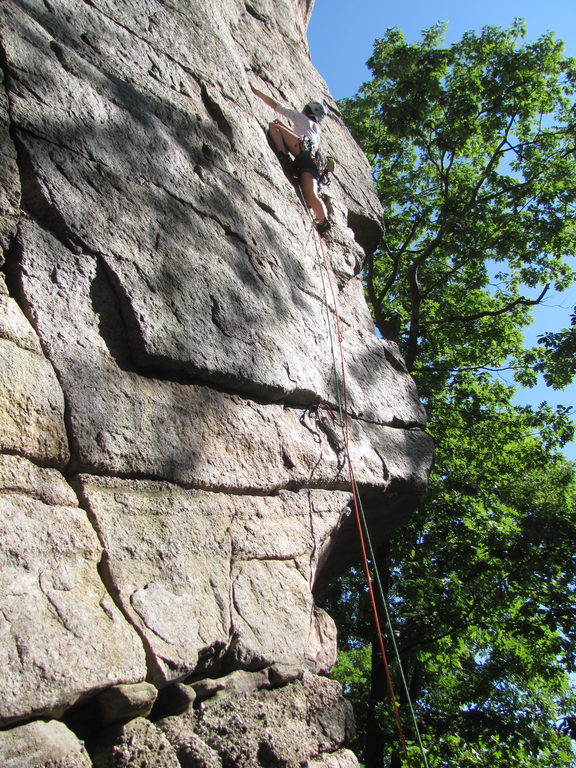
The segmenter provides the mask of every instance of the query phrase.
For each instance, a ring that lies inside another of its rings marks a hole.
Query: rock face
[[[422,498],[433,453],[414,385],[394,344],[375,337],[358,275],[366,251],[376,247],[381,232],[368,164],[346,130],[323,81],[309,63],[305,34],[313,0],[169,0],[3,0],[0,9],[0,373],[0,655],[5,676],[0,695],[0,764],[8,766],[300,766],[350,768],[358,763],[346,747],[354,720],[338,686],[325,677],[335,660],[336,628],[313,596],[335,573],[357,560],[348,467],[351,462],[375,540],[383,540]],[[272,111],[252,95],[250,82],[293,107],[319,97],[329,106],[322,141],[339,162],[328,202],[335,227],[322,249],[294,182],[281,168],[265,137]],[[340,406],[349,413],[345,431]]]

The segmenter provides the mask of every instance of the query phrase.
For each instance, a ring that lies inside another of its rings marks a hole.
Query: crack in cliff
[[[8,131],[16,153],[16,163],[19,173],[21,208],[25,213],[28,205],[37,205],[41,218],[48,218],[59,235],[69,241],[69,232],[64,221],[55,207],[47,201],[40,183],[33,168],[31,160],[17,134],[13,117],[11,97],[9,86],[9,69],[4,49],[0,43],[0,66],[3,72],[7,105]],[[26,298],[21,281],[19,230],[19,223],[10,245],[10,252],[5,255],[5,262],[2,268],[5,275],[5,281],[11,298],[17,303],[33,329],[46,359],[50,362],[61,389],[64,405],[64,423],[68,444],[68,452],[71,457],[75,446],[69,404],[60,374],[53,362],[39,332],[32,308]],[[47,466],[54,465],[53,461],[46,462]]]
[[[8,88],[9,69],[3,45],[0,28],[0,71],[2,74],[2,89],[6,102],[7,108],[6,115],[8,122],[8,127],[9,137],[12,123],[11,106],[10,96]],[[14,226],[12,231],[9,235],[7,241],[2,250],[2,258],[0,258],[0,272],[5,273],[6,264],[14,250],[15,246],[17,226],[19,218],[19,214],[12,214],[7,210],[2,209],[1,214],[7,219],[14,219]],[[14,210],[20,207],[21,189],[19,186],[17,193],[17,199],[14,203]],[[8,172],[9,167],[8,163],[5,172]],[[17,150],[14,146],[14,154]]]
[[[227,222],[223,220],[212,211],[200,208],[191,201],[178,195],[169,189],[164,185],[152,180],[145,180],[142,184],[148,184],[157,188],[163,191],[172,199],[184,206],[189,208],[202,219],[209,219],[215,222],[222,230],[227,237],[238,241],[244,246],[250,246],[244,236],[233,229]]]
[[[147,679],[157,679],[162,677],[162,671],[149,641],[143,631],[133,619],[125,608],[122,601],[119,588],[117,587],[113,577],[111,564],[103,534],[100,529],[97,518],[91,507],[89,500],[85,494],[82,485],[77,478],[73,478],[68,482],[76,494],[80,508],[85,512],[102,548],[102,555],[97,567],[98,572],[103,586],[110,598],[121,614],[138,635],[144,650],[148,672]]]
[[[10,132],[17,154],[17,164],[19,169],[22,200],[22,210],[49,232],[69,250],[76,254],[85,250],[80,239],[68,225],[51,196],[49,191],[43,183],[34,165],[30,153],[18,135],[16,130],[11,126]]]
[[[282,223],[280,218],[276,214],[275,210],[270,206],[258,198],[254,198],[257,205],[265,212],[273,217],[277,222]]]
[[[310,533],[314,545],[311,547],[309,559],[309,570],[311,578],[315,570],[314,563],[318,546],[314,523],[314,511],[315,513],[310,491],[307,492],[308,501],[308,509]],[[311,591],[313,586],[313,580],[312,578],[309,584]]]
[[[201,98],[209,115],[229,141],[231,150],[233,150],[233,129],[218,103],[210,96],[203,81],[186,63],[181,61],[162,47],[154,45],[153,41],[139,33],[134,29],[123,23],[99,7],[91,0],[81,0],[90,8],[144,44],[158,55],[165,58],[191,76],[201,89]],[[187,23],[191,23],[191,19],[187,19]]]
[[[270,19],[262,14],[258,11],[256,9],[251,3],[245,1],[245,8],[247,13],[251,16],[258,21],[263,23],[264,25],[269,26],[270,24]]]
[[[287,480],[282,483],[272,483],[260,486],[248,485],[241,486],[211,481],[202,482],[197,480],[188,482],[177,478],[167,478],[165,472],[143,472],[123,471],[115,469],[107,470],[100,467],[94,467],[90,462],[85,462],[81,465],[79,461],[73,461],[62,474],[71,482],[79,474],[100,478],[116,479],[120,481],[130,480],[157,483],[166,483],[177,488],[187,491],[200,491],[212,494],[219,494],[240,497],[274,498],[278,496],[280,492],[285,491],[297,494],[303,491],[348,491],[349,487],[346,480],[328,479],[310,485],[309,481]]]
[[[375,447],[374,450],[380,460],[382,464],[382,472],[384,481],[388,481],[390,478],[390,473],[387,466],[386,462],[382,454],[382,452]]]
[[[230,147],[230,151],[234,151],[233,134],[233,129],[230,123],[224,114],[222,109],[218,103],[211,97],[205,84],[198,76],[192,75],[200,88],[201,98],[207,112],[221,132],[224,134],[229,141]]]

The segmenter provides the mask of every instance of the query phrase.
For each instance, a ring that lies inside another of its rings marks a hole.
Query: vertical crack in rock
[[[210,294],[211,306],[211,318],[213,323],[221,332],[225,336],[229,338],[233,338],[233,334],[229,333],[225,327],[221,319],[221,308],[219,303],[216,297]]]
[[[381,451],[376,448],[375,452],[379,458],[382,463],[382,476],[384,481],[389,481],[390,477],[390,473],[387,466],[386,461]]]
[[[317,569],[314,567],[317,556],[318,546],[317,536],[314,524],[314,513],[315,513],[310,490],[308,490],[307,493],[308,504],[309,522],[311,537],[313,543],[310,551],[309,562],[310,571],[311,577]],[[310,588],[312,589],[314,583],[310,583]]]
[[[78,454],[78,442],[75,436],[72,424],[71,411],[69,401],[60,371],[52,359],[50,353],[39,332],[34,307],[26,295],[22,281],[21,266],[21,244],[17,233],[10,259],[6,261],[6,283],[11,296],[16,302],[32,327],[47,360],[51,365],[61,390],[64,403],[64,424],[68,443],[69,461],[69,467],[73,456]]]
[[[0,273],[3,275],[9,296],[22,308],[22,302],[18,282],[16,278],[16,270],[14,265],[17,264],[20,251],[18,241],[18,227],[16,229],[3,253],[3,263],[0,264]],[[31,320],[24,314],[29,322]]]
[[[84,492],[82,485],[76,476],[69,480],[70,485],[77,495],[79,505],[84,511],[93,528],[102,548],[102,556],[98,564],[98,572],[103,585],[115,605],[127,622],[136,632],[142,644],[145,653],[148,670],[148,679],[159,679],[162,675],[161,669],[148,639],[140,627],[135,623],[130,615],[125,609],[114,581],[111,571],[109,558],[98,522],[91,508],[89,500]]]
[[[20,182],[22,193],[22,210],[57,238],[64,245],[74,253],[82,252],[82,247],[78,238],[70,229],[61,213],[51,199],[48,191],[37,173],[29,153],[23,142],[19,137],[17,131],[11,126],[10,134],[17,152],[17,162],[20,174]]]
[[[10,98],[8,87],[8,68],[0,30],[0,172],[0,250],[0,269],[3,265],[4,259],[8,258],[14,243],[20,211],[21,191],[17,172],[11,175],[11,169],[15,170],[16,152],[10,134],[12,124]]]
[[[234,152],[233,135],[233,130],[231,124],[225,116],[219,104],[211,97],[205,84],[199,78],[195,78],[200,86],[201,92],[201,99],[208,113],[219,129],[226,137],[230,142],[230,149]]]

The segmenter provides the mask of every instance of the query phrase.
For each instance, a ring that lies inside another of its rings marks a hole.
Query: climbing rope
[[[417,721],[394,634],[391,618],[386,601],[359,491],[354,475],[349,449],[350,438],[349,431],[345,361],[337,300],[322,239],[318,232],[318,240],[321,257],[320,270],[327,320],[340,421],[343,426],[343,435],[355,516],[359,537],[364,569],[379,647],[385,671],[388,689],[393,708],[394,716],[407,766],[410,768],[411,764],[387,656],[373,584],[368,555],[369,551],[379,595],[385,614],[400,674],[425,768],[429,768]],[[324,273],[325,271],[332,298],[333,308],[340,361],[340,372],[341,388],[338,379],[336,356]],[[311,231],[315,229],[313,221]]]

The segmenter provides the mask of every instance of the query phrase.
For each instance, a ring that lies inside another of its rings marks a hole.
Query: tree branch
[[[489,174],[497,163],[501,158],[503,148],[508,142],[508,138],[517,116],[516,112],[511,117],[506,128],[502,139],[492,154],[481,175],[470,197],[471,202],[475,201],[480,190],[487,178]]]
[[[471,315],[453,315],[435,322],[430,322],[430,327],[436,327],[440,325],[453,322],[471,322],[484,317],[495,317],[509,312],[517,306],[533,306],[540,303],[549,289],[549,284],[547,284],[541,293],[537,298],[532,300],[521,297],[498,310],[490,311],[488,310]]]
[[[411,371],[417,356],[422,299],[422,293],[419,282],[418,275],[418,270],[421,262],[419,258],[413,264],[410,271],[411,314],[407,345],[405,355],[405,360],[408,370]]]
[[[377,294],[374,278],[374,254],[370,254],[367,258],[366,262],[367,266],[366,275],[366,283],[369,300],[372,305],[375,323],[379,330],[384,335],[383,327],[384,325],[384,319],[382,311],[382,301],[384,293],[380,295]]]
[[[415,642],[400,648],[400,657],[413,649],[433,644],[453,634],[462,628],[470,625],[470,618],[476,610],[478,606],[504,584],[507,580],[507,576],[498,580],[487,589],[472,600],[467,609],[467,613],[463,615],[460,621],[454,624],[446,630],[435,636],[419,639]]]

